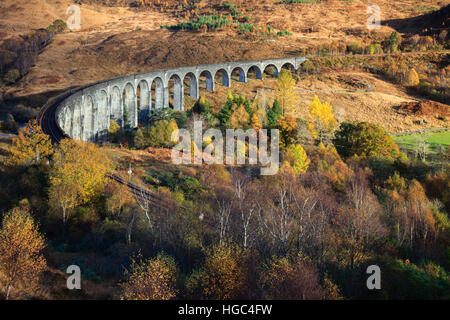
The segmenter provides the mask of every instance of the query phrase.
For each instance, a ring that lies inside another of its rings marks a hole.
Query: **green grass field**
[[[430,152],[435,153],[439,150],[440,146],[444,146],[444,148],[448,148],[450,144],[450,131],[443,131],[439,132],[434,132],[426,133],[425,137],[430,145]],[[416,134],[405,135],[401,136],[394,136],[393,138],[400,148],[410,151],[414,150],[414,146],[418,143],[420,134],[416,133]]]

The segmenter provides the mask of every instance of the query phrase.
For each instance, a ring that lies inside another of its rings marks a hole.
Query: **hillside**
[[[404,31],[405,43],[409,43],[415,33],[423,33],[425,23],[446,25],[448,17],[446,8],[436,13],[432,11],[448,5],[449,1],[427,1],[420,5],[416,1],[404,0],[395,2],[382,0],[376,2],[381,10],[381,29],[371,31],[366,28],[366,21],[370,14],[366,13],[367,5],[364,1],[319,1],[312,3],[298,3],[284,4],[274,0],[267,0],[255,2],[233,1],[234,8],[228,2],[210,1],[190,2],[186,8],[177,1],[168,1],[166,6],[153,4],[147,7],[134,7],[132,1],[79,1],[81,10],[81,30],[54,34],[52,42],[41,51],[31,67],[17,83],[3,88],[3,95],[7,105],[2,113],[14,112],[15,105],[19,103],[37,109],[50,97],[67,88],[88,84],[99,80],[132,73],[164,68],[229,61],[250,60],[298,55],[309,55],[323,52],[340,53],[351,45],[364,46],[386,42],[393,30]],[[67,20],[66,10],[73,2],[65,0],[14,1],[6,0],[0,4],[2,12],[0,19],[0,41],[18,39],[38,28],[46,28],[58,19]],[[368,95],[360,94],[356,96],[340,95],[330,98],[336,107],[345,106],[366,111],[356,115],[368,114],[377,109],[380,101],[388,107],[390,120],[378,119],[385,129],[392,131],[417,128],[413,119],[399,119],[394,110],[401,102],[418,100],[417,94],[404,88],[400,99],[390,80],[384,77],[376,79],[384,85],[375,85],[375,92]],[[231,25],[207,31],[191,31],[165,27],[188,21],[194,21],[197,17],[207,15],[227,15],[235,9],[238,16]],[[423,71],[425,79],[435,77],[435,73],[449,65],[441,53],[425,63],[436,69]],[[323,86],[321,80],[314,76],[298,83],[298,89],[307,86]],[[443,97],[439,100],[444,103],[448,92],[443,81],[436,88]],[[421,22],[416,30],[399,28],[417,20]],[[359,62],[354,62],[347,72],[368,72],[367,68],[363,70],[354,70]],[[313,97],[302,94],[300,105],[304,105]],[[430,126],[447,126],[441,122],[432,120]],[[225,99],[223,94],[217,93],[211,99]],[[330,81],[329,86],[340,87],[339,81]],[[290,31],[290,35],[277,36],[276,32]],[[269,24],[273,30],[271,35],[265,34]],[[250,26],[255,29],[250,32],[241,30]]]

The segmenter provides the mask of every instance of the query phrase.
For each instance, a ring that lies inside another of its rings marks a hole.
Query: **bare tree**
[[[136,202],[142,210],[146,217],[148,221],[149,228],[153,228],[153,224],[150,215],[150,210],[152,206],[152,201],[150,197],[146,194],[142,188],[138,188],[140,189],[135,191],[134,195]]]
[[[348,251],[351,269],[357,263],[362,256],[363,252],[375,241],[385,235],[386,230],[381,220],[383,211],[376,197],[370,189],[368,183],[366,174],[363,169],[357,169],[356,173],[350,180],[347,186],[346,199],[348,208],[344,208],[344,212],[340,212],[336,216],[336,221],[339,227],[345,249]]]
[[[286,252],[289,240],[296,228],[296,209],[294,204],[293,189],[295,186],[295,174],[290,172],[283,172],[275,177],[268,178],[265,182],[266,183],[260,196],[260,201],[257,202],[260,221],[265,230],[267,230],[274,242],[279,252]]]
[[[427,156],[429,153],[430,146],[429,139],[429,134],[425,133],[421,133],[417,135],[415,135],[415,142],[414,146],[415,156],[423,161],[426,161]]]
[[[218,208],[217,209],[219,216],[219,241],[221,245],[226,238],[228,233],[230,216],[232,211],[233,203],[224,199],[219,199],[221,200],[217,200],[216,199]]]
[[[128,220],[126,231],[126,242],[129,246],[131,243],[131,238],[132,232],[134,225],[136,217],[136,215],[135,210],[131,210],[130,215],[129,222]]]
[[[240,224],[242,229],[243,247],[247,248],[249,244],[249,239],[251,234],[251,230],[250,230],[252,219],[254,216],[256,207],[254,202],[249,199],[249,192],[248,188],[250,183],[249,178],[245,175],[235,170],[232,175],[233,178],[234,192],[235,197],[237,210],[240,217]]]

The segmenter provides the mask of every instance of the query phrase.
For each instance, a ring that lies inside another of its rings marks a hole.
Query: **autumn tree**
[[[296,119],[292,116],[287,116],[285,117],[281,116],[281,117],[277,122],[277,128],[279,129],[280,137],[280,147],[284,148],[296,142],[298,130],[298,127]]]
[[[169,300],[174,298],[178,292],[176,288],[177,274],[177,270],[175,262],[172,258],[166,255],[159,254],[156,258],[144,260],[139,254],[138,257],[132,258],[132,262],[129,270],[126,271],[126,275],[128,276],[128,280],[121,285],[123,290],[121,298],[123,300]]]
[[[238,128],[246,129],[250,126],[248,125],[250,117],[243,104],[240,105],[235,107],[233,112],[229,120],[229,123],[232,128],[235,128],[240,129]]]
[[[299,255],[291,259],[287,257],[273,259],[267,269],[262,273],[260,282],[263,290],[263,295],[265,299],[274,300],[317,300],[326,298],[326,294],[320,283],[318,272],[313,263]]]
[[[121,219],[126,221],[126,242],[129,246],[131,243],[131,239],[132,233],[135,223],[137,217],[136,202],[129,189],[127,186],[114,181],[106,186],[106,194],[109,196],[106,202],[106,206],[108,213],[112,218],[116,218]]]
[[[420,83],[419,76],[415,69],[413,68],[411,68],[406,74],[405,80],[404,81],[404,85],[413,87],[418,85]]]
[[[200,270],[193,272],[187,281],[187,289],[191,296],[201,298],[220,300],[237,299],[242,299],[248,297],[248,274],[246,266],[246,254],[239,246],[227,243],[207,249],[205,261]]]
[[[46,262],[41,252],[45,247],[45,241],[43,237],[39,232],[36,224],[27,210],[20,208],[15,208],[6,214],[3,219],[0,231],[0,272],[3,276],[6,282],[6,301],[10,298],[12,289],[18,287],[25,288],[25,292],[16,291],[17,296],[28,291],[33,292],[39,280],[40,275],[46,269]]]
[[[251,119],[252,127],[255,131],[259,131],[262,127],[260,123],[260,121],[258,115],[255,113],[254,112]]]
[[[7,165],[18,166],[26,166],[38,163],[39,161],[48,157],[53,153],[52,143],[51,142],[50,137],[43,132],[41,127],[38,125],[36,120],[30,120],[24,128],[20,129],[17,137],[13,139],[13,142],[9,150],[10,156],[6,163]]]
[[[112,161],[93,143],[76,142],[70,139],[64,139],[60,143],[53,157],[53,163],[50,175],[49,201],[51,206],[56,210],[60,210],[64,224],[67,222],[69,213],[78,205],[87,202],[99,194],[103,189],[107,181],[107,177],[112,171],[113,166]]]
[[[294,171],[297,175],[301,175],[307,171],[310,163],[310,161],[305,151],[301,145],[299,144],[294,144],[290,146],[289,146],[286,153],[287,160],[290,162]]]
[[[294,91],[295,80],[294,80],[290,71],[282,69],[278,76],[276,97],[278,102],[280,103],[281,115],[285,116],[293,113],[295,108],[296,98]]]
[[[110,121],[109,134],[109,140],[113,142],[116,141],[117,141],[118,135],[120,131],[120,125],[115,121],[111,119]]]
[[[346,190],[346,206],[341,207],[342,212],[335,216],[334,222],[338,227],[336,243],[341,249],[341,253],[348,258],[347,262],[351,269],[359,263],[367,259],[367,250],[386,234],[386,229],[383,223],[382,218],[383,210],[376,197],[369,187],[367,173],[364,169],[358,168],[354,175],[349,181]]]
[[[402,182],[394,184],[395,188],[388,193],[389,207],[393,218],[394,226],[393,232],[394,238],[399,245],[404,245],[410,248],[420,242],[424,243],[428,240],[432,240],[436,230],[436,222],[432,208],[432,204],[426,195],[423,186],[416,180],[412,180],[407,189]],[[391,180],[400,180],[393,176]],[[392,188],[392,182],[386,186]]]
[[[265,89],[263,89],[257,91],[257,97],[254,102],[255,108],[255,112],[257,115],[259,119],[261,124],[267,124],[267,115],[269,107],[268,106],[267,97]]]
[[[321,103],[318,97],[316,95],[312,102],[308,107],[309,113],[307,117],[308,123],[308,129],[312,137],[320,142],[320,143],[325,142],[328,140],[338,124],[336,120],[332,111],[332,106],[327,102]]]
[[[396,158],[400,155],[399,149],[398,147],[390,135],[380,127],[378,125],[366,122],[360,122],[343,122],[335,134],[335,138],[333,139],[333,143],[341,156],[347,158],[354,155],[372,157]]]
[[[173,119],[169,120],[161,120],[157,121],[147,128],[140,128],[136,131],[134,139],[134,143],[136,147],[142,149],[150,146],[156,148],[161,147],[165,147],[169,146],[173,144],[172,137],[173,132],[178,129],[177,122]]]
[[[112,217],[116,217],[120,215],[126,206],[134,203],[134,199],[127,186],[114,181],[106,186],[107,194],[110,195],[106,201],[106,205],[108,212]]]

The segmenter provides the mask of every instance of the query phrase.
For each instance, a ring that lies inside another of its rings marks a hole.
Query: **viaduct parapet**
[[[302,57],[289,57],[291,58],[272,59],[253,61],[246,61],[212,64],[153,71],[129,75],[101,81],[81,88],[61,101],[56,110],[56,122],[60,130],[67,136],[71,138],[86,141],[103,141],[107,139],[111,120],[115,121],[122,127],[128,126],[132,128],[148,121],[148,115],[152,110],[172,107],[176,111],[184,111],[184,92],[193,98],[198,98],[200,94],[200,84],[210,91],[215,91],[215,79],[219,79],[223,86],[230,87],[232,74],[239,73],[239,81],[246,82],[249,72],[253,72],[257,79],[262,79],[262,75],[267,67],[272,67],[276,76],[283,67],[297,69],[306,59]]]

